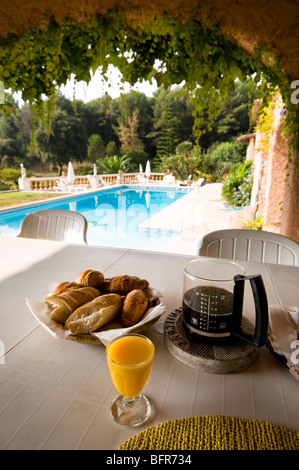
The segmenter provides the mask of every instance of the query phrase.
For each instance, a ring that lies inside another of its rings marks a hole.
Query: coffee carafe
[[[268,330],[268,302],[261,274],[246,276],[243,268],[234,262],[215,258],[199,258],[189,261],[184,268],[184,286],[182,312],[182,322],[187,331],[194,337],[200,340],[219,342],[227,340],[232,336],[236,337],[258,347],[263,346],[266,342]],[[246,280],[250,282],[255,308],[255,328],[253,334],[241,330],[243,310],[244,289]]]

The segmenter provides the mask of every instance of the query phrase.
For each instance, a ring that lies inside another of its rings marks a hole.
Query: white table
[[[61,243],[32,240],[0,235],[0,257],[1,261],[0,284],[1,299],[0,320],[0,337],[3,355],[0,361],[0,449],[113,449],[136,433],[158,423],[175,418],[204,415],[222,415],[267,421],[299,431],[299,383],[266,347],[261,348],[257,361],[247,369],[239,373],[226,375],[200,372],[181,363],[169,353],[164,344],[163,337],[151,327],[144,332],[154,341],[157,350],[150,379],[144,391],[154,404],[155,412],[150,421],[138,428],[122,428],[114,423],[109,414],[109,405],[116,393],[112,385],[106,363],[104,346],[91,346],[53,338],[32,316],[25,302],[26,297],[41,301],[47,293],[49,281],[75,280],[78,273],[89,268],[101,270],[107,277],[119,274],[130,274],[145,278],[163,294],[163,300],[167,307],[166,316],[181,305],[183,266],[189,256],[93,246],[65,245]],[[266,287],[269,304],[299,305],[299,268],[262,264],[242,263],[248,273],[261,273]]]

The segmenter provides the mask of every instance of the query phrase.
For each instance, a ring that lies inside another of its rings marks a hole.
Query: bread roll
[[[146,289],[149,285],[148,281],[144,279],[139,279],[137,276],[121,275],[112,277],[109,281],[103,283],[101,287],[101,291],[103,294],[110,293],[117,293],[125,296],[134,289]]]
[[[52,295],[59,295],[70,290],[78,289],[83,287],[82,285],[74,282],[68,282],[64,281],[66,282],[61,282],[61,283],[57,285],[56,289],[52,292]]]
[[[124,301],[123,306],[121,318],[121,322],[123,326],[128,327],[132,326],[139,322],[142,317],[147,309],[148,305],[148,299],[144,291],[140,289],[134,289],[127,295]]]
[[[65,327],[70,330],[74,334],[88,334],[98,329],[113,320],[121,313],[122,305],[122,299],[120,295],[116,294],[107,294],[99,297],[84,305],[71,314],[66,322]]]
[[[83,285],[83,286],[92,287],[100,286],[104,281],[105,280],[104,276],[101,272],[94,270],[89,269],[84,271],[79,274],[77,279],[76,282]]]
[[[50,314],[51,318],[59,323],[64,324],[67,319],[77,308],[99,296],[100,294],[98,290],[94,288],[88,287],[84,287],[74,290],[68,291],[56,296],[53,295],[46,297],[45,301],[50,307],[54,308]]]

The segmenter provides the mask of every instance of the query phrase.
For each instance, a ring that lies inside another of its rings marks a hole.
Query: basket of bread
[[[140,332],[147,328],[157,321],[166,309],[160,299],[161,295],[154,289],[149,286],[149,282],[136,276],[124,275],[118,275],[108,279],[98,270],[88,269],[78,274],[76,281],[65,281],[58,283],[51,283],[50,289],[51,293],[47,295],[43,302],[27,299],[26,302],[31,312],[43,327],[47,329],[55,338],[61,338],[87,344],[107,344],[115,337],[128,332]]]

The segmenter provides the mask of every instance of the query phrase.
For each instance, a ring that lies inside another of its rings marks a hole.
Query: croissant
[[[94,288],[88,287],[83,287],[78,289],[65,292],[59,295],[53,295],[46,297],[45,302],[53,309],[50,314],[51,318],[59,323],[65,324],[67,319],[77,308],[99,296],[100,294],[98,290]]]
[[[89,269],[84,271],[79,274],[77,279],[76,282],[83,285],[83,286],[92,287],[100,286],[104,281],[105,280],[104,276],[101,272],[94,270]]]
[[[124,301],[123,306],[121,317],[121,322],[123,326],[128,327],[132,326],[139,322],[143,315],[147,309],[148,305],[148,299],[144,291],[140,289],[134,289],[127,295]]]
[[[111,293],[117,293],[125,296],[134,289],[144,289],[149,286],[149,282],[144,279],[139,279],[137,276],[122,275],[113,277],[108,281],[104,282],[101,287],[102,294]]]
[[[52,295],[59,295],[63,293],[64,292],[71,290],[78,289],[83,287],[82,285],[74,282],[68,282],[64,281],[57,285],[56,289],[53,291]]]
[[[121,313],[122,305],[122,297],[117,294],[107,294],[98,297],[75,310],[69,317],[64,326],[74,334],[88,334],[98,329],[116,318]]]

